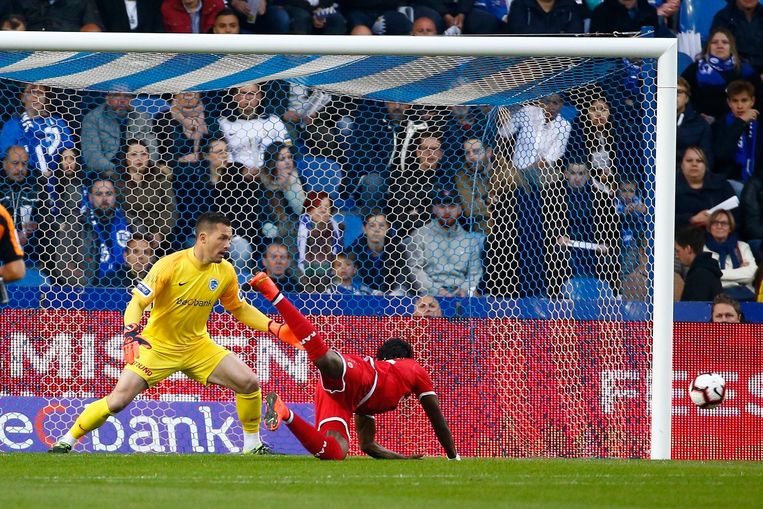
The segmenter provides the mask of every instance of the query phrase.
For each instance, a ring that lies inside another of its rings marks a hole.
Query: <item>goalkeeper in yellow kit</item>
[[[253,329],[270,332],[292,345],[298,341],[286,326],[273,321],[241,298],[234,267],[224,257],[228,253],[233,235],[230,221],[222,214],[210,212],[199,216],[196,225],[196,240],[192,248],[167,255],[156,262],[144,280],[136,285],[124,314],[124,332],[123,351],[126,365],[116,385],[109,395],[87,406],[68,433],[48,450],[53,453],[68,453],[79,438],[102,425],[109,417],[121,411],[140,393],[179,371],[205,385],[211,383],[230,388],[236,393],[236,409],[244,431],[244,453],[265,454],[270,452],[259,436],[262,400],[258,376],[233,353],[212,341],[207,330],[207,322],[214,305],[219,299],[224,308],[240,321]],[[146,328],[139,333],[139,325],[144,309],[153,302]]]

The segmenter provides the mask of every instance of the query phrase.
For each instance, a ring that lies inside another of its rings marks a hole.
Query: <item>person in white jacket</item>
[[[757,264],[749,245],[745,242],[739,240],[734,232],[736,226],[733,214],[725,210],[717,210],[710,215],[707,228],[705,251],[711,252],[713,257],[718,261],[723,273],[721,279],[724,293],[740,301],[756,299],[752,284],[757,270]]]

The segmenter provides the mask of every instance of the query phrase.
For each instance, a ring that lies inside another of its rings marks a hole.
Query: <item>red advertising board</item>
[[[373,354],[383,339],[397,336],[412,342],[418,360],[429,370],[462,455],[487,456],[649,457],[650,328],[648,323],[547,320],[478,319],[457,320],[393,317],[317,316],[312,318],[329,344],[347,353]],[[763,459],[763,346],[759,340],[763,327],[756,325],[725,327],[702,324],[676,324],[674,347],[673,457],[689,459]],[[0,383],[7,398],[42,397],[54,405],[106,395],[121,370],[121,317],[120,313],[65,310],[3,310],[0,315]],[[209,330],[215,340],[237,353],[259,374],[265,391],[277,390],[287,402],[310,403],[316,374],[303,352],[297,352],[265,334],[253,332],[227,315],[213,315]],[[378,418],[379,441],[403,453],[443,454],[416,400],[403,400],[398,411]],[[146,400],[226,403],[233,400],[229,390],[201,386],[177,374],[146,394]],[[728,401],[713,411],[701,411],[691,404],[685,392],[690,378],[703,371],[718,371],[727,379]],[[39,427],[36,440],[65,432],[74,416],[51,414],[28,416]],[[5,421],[0,403],[0,424]]]

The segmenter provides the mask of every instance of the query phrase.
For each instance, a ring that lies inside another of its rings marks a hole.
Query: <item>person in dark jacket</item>
[[[763,38],[763,9],[758,0],[726,0],[728,5],[716,13],[711,24],[711,32],[717,28],[722,27],[731,31],[736,39],[740,56],[749,61],[758,73],[763,73],[763,47],[760,43]]]
[[[702,230],[690,227],[680,229],[676,232],[675,241],[675,254],[681,264],[688,267],[688,271],[684,280],[684,286],[680,301],[711,301],[723,291],[721,280],[722,272],[717,261],[713,258],[711,253],[703,251],[706,236]]]
[[[675,202],[676,226],[679,227],[691,225],[700,228],[705,228],[709,219],[709,209],[734,196],[735,192],[724,176],[708,172],[705,153],[698,147],[688,147],[685,152],[681,164],[681,168],[676,177],[676,198]],[[733,211],[736,219],[737,212],[738,208]]]
[[[34,31],[42,30],[51,31],[79,31],[82,26],[89,24],[93,24],[103,27],[103,22],[96,5],[95,0],[57,0],[53,1],[27,0],[12,0],[13,13],[22,15],[26,21],[27,30]]]
[[[128,8],[126,2],[118,0],[96,0],[96,4],[103,20],[105,32],[140,33],[164,33],[164,26],[161,11],[162,0],[137,0],[133,2],[134,7]]]
[[[508,33],[513,34],[550,34],[573,33],[583,33],[584,29],[581,7],[573,0],[514,0],[509,11],[508,22]]]
[[[750,246],[756,259],[760,259],[760,249],[763,242],[763,172],[758,172],[746,183],[742,192],[740,199],[741,230],[744,238]]]
[[[616,32],[639,32],[642,27],[653,27],[656,31],[657,25],[657,9],[646,0],[605,0],[592,11],[590,33],[610,34]]]
[[[726,86],[733,81],[743,79],[750,81],[755,87],[757,96],[763,87],[760,77],[749,63],[740,59],[734,35],[728,29],[720,27],[710,33],[705,50],[698,60],[688,65],[682,74],[692,88],[691,103],[695,110],[702,115],[711,123],[717,120],[722,120],[729,111],[725,93]]]
[[[703,117],[699,115],[689,102],[691,97],[691,87],[684,77],[679,77],[677,87],[677,134],[676,161],[679,165],[686,149],[691,146],[697,146],[703,149],[707,158],[707,164],[709,168],[714,168],[714,156],[712,130],[710,125]]]
[[[715,172],[724,175],[741,194],[743,183],[747,182],[751,176],[759,172],[758,166],[763,158],[763,131],[760,127],[758,117],[759,112],[755,107],[754,86],[745,80],[737,80],[729,84],[726,91],[728,103],[731,111],[725,118],[716,120],[714,143],[716,158]]]

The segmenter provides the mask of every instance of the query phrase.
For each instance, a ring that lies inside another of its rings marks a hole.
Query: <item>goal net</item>
[[[0,198],[13,220],[26,256],[27,277],[7,285],[11,303],[0,311],[1,450],[42,450],[66,432],[87,403],[108,393],[121,371],[121,316],[131,291],[158,257],[193,245],[195,217],[213,209],[231,218],[235,236],[229,254],[242,282],[266,268],[300,309],[310,316],[329,344],[346,353],[373,355],[384,338],[401,337],[412,344],[417,359],[429,370],[462,456],[655,457],[653,438],[671,431],[663,393],[660,427],[655,433],[650,412],[655,316],[669,311],[655,309],[655,252],[661,249],[666,266],[671,247],[656,244],[657,53],[630,46],[619,55],[590,56],[615,40],[557,39],[557,55],[519,54],[522,47],[537,47],[537,40],[494,39],[470,57],[466,48],[476,40],[440,40],[441,54],[409,38],[396,51],[373,38],[377,53],[357,54],[370,38],[341,39],[345,51],[318,51],[326,39],[298,38],[300,49],[274,54],[272,39],[241,37],[231,51],[175,51],[175,39],[158,38],[166,51],[147,50],[131,39],[102,37],[64,40],[68,51],[50,51],[46,34],[25,49],[3,37],[0,55],[0,149],[4,170]],[[237,452],[243,443],[231,391],[197,384],[179,373],[150,390],[75,447],[80,451]],[[266,392],[276,390],[310,421],[316,373],[303,353],[247,328],[215,306],[209,326],[211,337],[237,354],[258,373]],[[377,418],[378,442],[406,453],[442,454],[416,398],[402,401],[399,411]],[[286,429],[263,436],[278,452],[305,453]],[[670,405],[670,328],[667,324],[667,371],[659,372]],[[267,314],[275,310],[253,292],[245,297]],[[191,296],[187,305],[212,306],[201,296]],[[232,40],[201,37],[208,48]],[[661,227],[672,239],[672,224]]]

